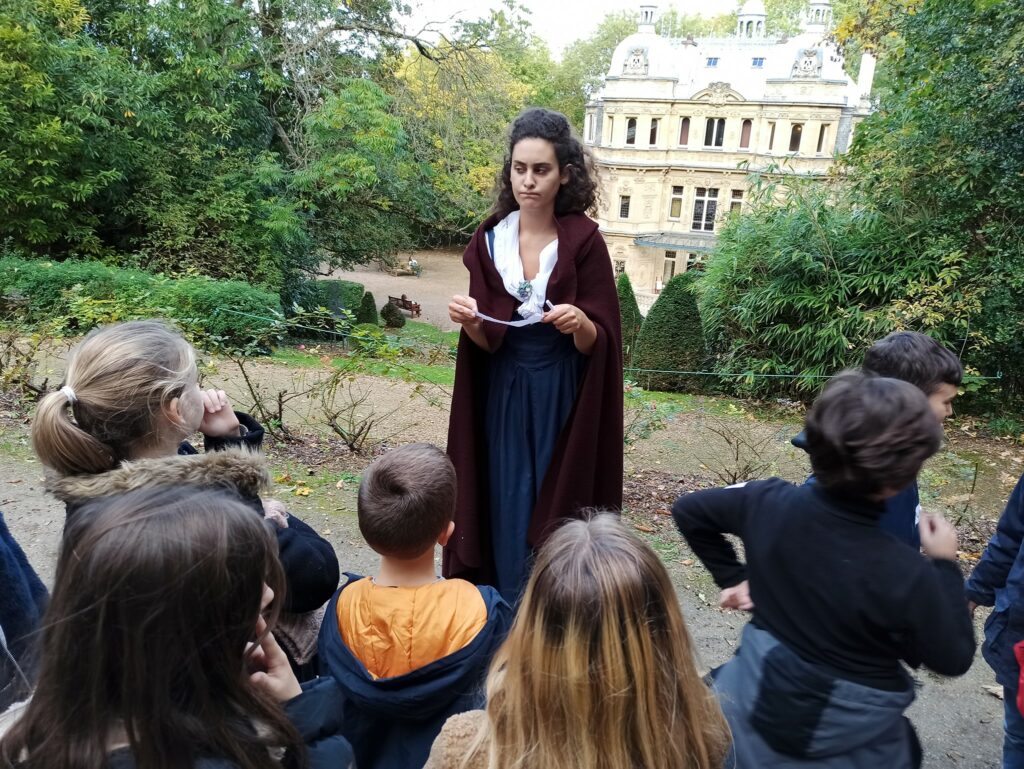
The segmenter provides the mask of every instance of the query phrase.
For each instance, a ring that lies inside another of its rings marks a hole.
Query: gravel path
[[[446,331],[457,330],[458,326],[449,320],[447,306],[452,295],[466,292],[468,288],[468,274],[461,260],[462,250],[433,250],[412,253],[422,267],[421,277],[409,276],[396,277],[382,271],[375,266],[361,266],[349,271],[336,271],[331,277],[362,283],[373,294],[379,308],[387,302],[387,297],[405,294],[412,300],[420,303],[422,310],[421,320],[432,324]],[[404,263],[409,254],[399,256],[400,263]]]

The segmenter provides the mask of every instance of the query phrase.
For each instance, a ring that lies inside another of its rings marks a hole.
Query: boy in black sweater
[[[672,509],[678,528],[723,590],[748,581],[754,613],[734,659],[714,672],[715,683],[734,734],[737,766],[910,767],[920,766],[921,750],[903,711],[914,700],[913,684],[899,661],[947,675],[966,673],[973,659],[975,643],[960,573],[954,561],[957,548],[956,530],[941,517],[923,516],[920,529],[925,558],[878,528],[885,500],[913,482],[924,460],[939,448],[942,432],[922,391],[906,382],[850,372],[833,379],[806,416],[807,447],[818,484],[798,486],[776,479],[683,495]],[[738,535],[744,542],[747,564],[740,563],[723,533]]]

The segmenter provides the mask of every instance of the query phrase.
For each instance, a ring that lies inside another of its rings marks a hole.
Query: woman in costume
[[[444,552],[444,574],[494,584],[508,601],[517,600],[528,575],[530,557],[560,518],[577,517],[585,507],[620,508],[622,488],[622,391],[621,324],[611,262],[597,224],[586,216],[596,205],[597,185],[592,162],[562,114],[543,109],[529,109],[513,122],[494,212],[479,226],[463,256],[470,278],[468,296],[455,295],[448,306],[451,320],[462,325],[447,447],[459,476],[455,532]]]

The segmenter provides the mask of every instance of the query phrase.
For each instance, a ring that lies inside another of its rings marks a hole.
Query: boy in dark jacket
[[[319,640],[322,673],[334,677],[345,696],[342,717],[344,734],[352,744],[359,769],[407,769],[424,765],[432,743],[449,716],[483,706],[484,697],[482,683],[491,659],[511,623],[511,608],[492,587],[478,587],[459,579],[438,578],[434,560],[435,544],[444,546],[453,533],[456,480],[453,464],[439,448],[428,444],[410,444],[386,453],[365,470],[358,495],[359,528],[368,544],[382,557],[378,574],[370,579],[351,575],[329,604]]]
[[[1003,763],[1004,769],[1017,769],[1024,766],[1024,720],[1017,704],[1021,671],[1014,654],[1014,645],[1024,639],[1024,498],[1024,476],[1015,486],[993,536],[966,584],[966,592],[972,612],[978,606],[995,606],[985,623],[984,657],[996,673],[997,682],[1004,686],[1004,705],[1005,709]]]
[[[976,647],[956,558],[956,530],[942,518],[925,516],[919,525],[926,559],[879,529],[885,501],[912,483],[922,464],[940,445],[942,430],[921,390],[903,381],[850,372],[831,380],[806,417],[807,445],[817,483],[799,486],[775,479],[684,495],[672,507],[678,528],[723,590],[748,580],[754,610],[735,658],[714,672],[715,686],[733,731],[737,767],[820,767],[909,769],[921,765],[921,751],[911,726],[903,714],[914,698],[914,686],[899,662],[955,676],[968,670]],[[739,535],[745,547],[746,564],[741,563],[724,534]]]
[[[957,356],[929,336],[918,332],[901,331],[892,333],[872,345],[865,354],[862,370],[880,376],[902,380],[917,386],[926,395],[933,414],[941,423],[952,414],[952,401],[956,396],[963,377],[963,367]],[[879,523],[881,528],[917,550],[922,546],[917,527],[921,511],[918,485],[915,477],[914,482],[898,493],[885,500],[885,511]],[[805,434],[801,433],[791,441],[798,447],[806,449]]]

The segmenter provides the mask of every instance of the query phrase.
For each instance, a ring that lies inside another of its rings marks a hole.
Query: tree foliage
[[[880,109],[857,128],[854,145],[833,185],[824,188],[792,183],[783,202],[768,188],[743,216],[728,220],[701,286],[703,314],[721,372],[804,375],[797,381],[749,378],[747,384],[756,391],[813,392],[819,379],[859,360],[866,345],[893,329],[925,330],[962,354],[968,368],[987,375],[1003,374],[1002,394],[1018,398],[1024,393],[1024,110],[1024,7],[985,0],[933,0],[912,13],[894,16],[887,21],[900,46],[890,51],[891,88],[883,95]]]

